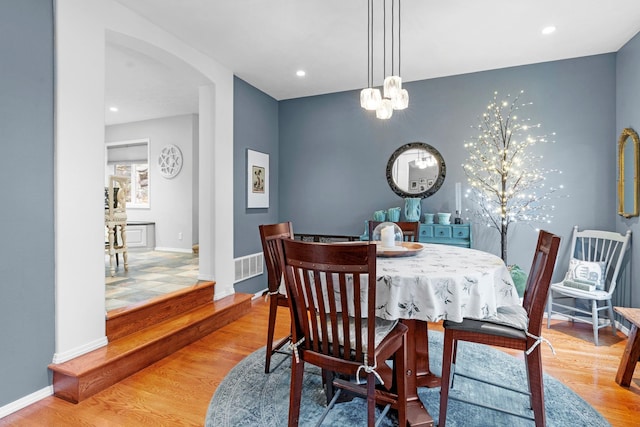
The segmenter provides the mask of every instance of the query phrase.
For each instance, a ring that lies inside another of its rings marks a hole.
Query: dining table
[[[480,250],[446,245],[421,243],[412,245],[412,249],[404,253],[394,252],[378,255],[376,265],[377,284],[376,289],[376,316],[384,319],[399,320],[408,326],[407,349],[407,402],[408,420],[411,426],[432,426],[434,421],[418,397],[418,387],[438,387],[441,379],[431,372],[429,366],[428,322],[437,322],[445,320],[460,322],[465,318],[487,319],[496,316],[498,306],[522,305],[508,269],[500,257]]]

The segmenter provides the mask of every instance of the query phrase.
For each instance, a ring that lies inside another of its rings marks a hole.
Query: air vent
[[[263,274],[263,269],[264,261],[262,252],[235,259],[235,276],[234,283],[235,283]]]

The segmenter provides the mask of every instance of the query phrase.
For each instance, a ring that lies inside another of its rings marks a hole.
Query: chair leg
[[[268,326],[267,337],[267,341],[265,355],[266,353],[265,368],[265,373],[270,373],[270,365],[271,357],[273,353],[273,343],[275,324],[278,306],[277,301],[278,295],[270,295],[269,298],[270,303],[269,310]]]
[[[336,376],[334,372],[324,369],[322,369],[322,376],[323,384],[328,405],[336,393],[336,391],[333,385],[333,381],[335,376]]]
[[[121,235],[122,245],[121,243],[123,259],[124,270],[128,272],[128,251],[127,247],[126,230],[126,224],[122,224],[124,225],[121,225]]]
[[[367,411],[368,427],[375,427],[375,409],[376,405],[375,394],[375,385],[376,379],[374,373],[368,373],[367,376]]]
[[[544,427],[546,424],[546,418],[544,404],[544,397],[543,374],[540,346],[537,346],[529,355],[525,356],[525,365],[526,365],[529,388],[531,395],[531,405],[534,413],[535,423],[536,427]]]
[[[302,360],[296,361],[295,356],[292,360],[290,394],[289,412],[288,427],[297,427],[299,422],[300,408],[302,395],[302,391],[304,368],[304,361]]]
[[[593,324],[594,342],[597,347],[599,345],[598,340],[598,328],[599,324],[598,319],[598,311],[597,302],[596,300],[592,300],[592,322]]]
[[[551,315],[552,311],[553,299],[552,295],[552,291],[549,291],[548,293],[547,310],[547,329],[551,328],[550,327]]]
[[[611,324],[613,335],[615,336],[617,332],[616,330],[614,314],[613,312],[611,300],[610,300],[605,303],[607,303],[608,313]]]
[[[454,362],[457,348],[454,338],[454,333],[449,330],[445,330],[444,337],[443,352],[440,399],[439,418],[439,427],[444,427],[446,424],[446,418],[448,402],[448,396],[451,380],[451,367]]]
[[[115,277],[115,269],[114,262],[115,254],[114,250],[115,246],[115,227],[108,227],[108,244],[110,264],[110,273],[111,277]]]
[[[406,370],[407,357],[406,352],[406,335],[403,339],[403,346],[396,353],[394,361],[394,376],[397,380],[396,386],[397,400],[398,423],[399,427],[405,427],[407,424],[407,402],[406,379],[407,375]]]

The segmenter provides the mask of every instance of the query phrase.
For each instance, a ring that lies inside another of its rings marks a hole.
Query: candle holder
[[[454,224],[461,224],[463,223],[461,217],[460,219],[459,211],[456,211],[456,215],[454,219]]]
[[[397,224],[392,222],[383,222],[374,229],[370,239],[383,248],[392,248],[396,246],[402,246],[403,239],[403,232]]]

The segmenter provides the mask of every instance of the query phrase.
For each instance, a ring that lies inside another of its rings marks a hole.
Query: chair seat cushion
[[[519,305],[498,307],[496,316],[482,319],[464,318],[462,322],[453,322],[446,319],[443,324],[445,329],[461,330],[462,331],[483,333],[498,336],[520,339],[526,339],[526,332],[529,320],[525,309]]]

